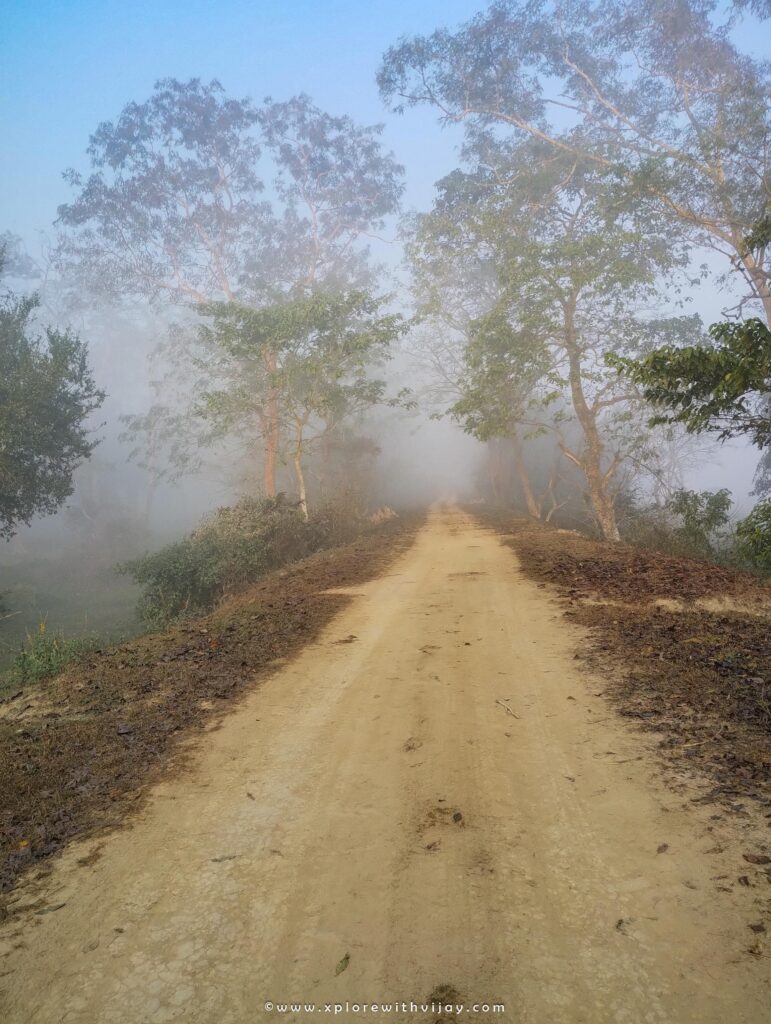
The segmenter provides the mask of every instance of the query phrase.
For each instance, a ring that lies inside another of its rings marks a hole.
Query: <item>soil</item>
[[[667,556],[626,545],[604,545],[567,530],[550,529],[504,512],[483,512],[482,518],[502,531],[529,577],[559,593],[563,615],[588,630],[587,641],[576,655],[604,677],[603,691],[621,714],[659,737],[659,751],[675,774],[700,769],[709,781],[709,793],[699,798],[708,802],[716,798],[740,811],[748,801],[771,815],[771,589],[748,574],[691,559]]]
[[[0,891],[8,894],[21,872],[41,865],[75,837],[108,824],[120,823],[171,760],[182,756],[179,742],[211,726],[265,671],[312,639],[350,600],[332,589],[361,583],[384,569],[410,541],[423,519],[422,514],[407,514],[372,528],[356,543],[318,554],[272,574],[210,615],[159,634],[151,635],[90,655],[53,680],[0,701]],[[9,911],[7,900],[0,899],[0,921]]]
[[[495,533],[456,508],[435,509],[410,546],[376,578],[336,593],[339,611],[290,662],[277,667],[219,719],[219,728],[188,743],[187,767],[155,785],[127,829],[72,843],[41,880],[29,873],[13,894],[15,914],[0,936],[1,1018],[11,1024],[153,1024],[170,1021],[200,1024],[309,1019],[326,1005],[340,1021],[383,1020],[361,1004],[388,1004],[392,1020],[481,1022],[494,1019],[536,1024],[761,1024],[770,1020],[768,824],[753,802],[742,813],[716,815],[714,806],[691,801],[692,790],[677,792],[663,784],[653,738],[616,713],[604,695],[611,671],[596,674],[575,658],[594,633],[564,617],[561,601],[523,572],[515,552]],[[202,659],[201,673],[218,689],[225,680]],[[503,1015],[479,1008],[496,1002],[506,1005]],[[463,1010],[419,1004],[463,1002]],[[295,1001],[317,1009],[277,1009]]]

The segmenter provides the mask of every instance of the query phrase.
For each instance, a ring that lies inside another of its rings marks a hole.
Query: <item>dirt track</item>
[[[746,952],[758,937],[748,926],[759,919],[753,889],[719,892],[719,877],[747,874],[746,837],[710,831],[709,809],[691,808],[660,784],[642,737],[614,717],[599,695],[603,682],[579,674],[572,656],[582,634],[565,623],[547,593],[521,576],[512,551],[457,510],[435,511],[413,547],[383,577],[356,590],[358,596],[313,645],[248,696],[196,754],[194,770],[159,787],[132,827],[103,841],[70,846],[46,884],[50,913],[31,917],[19,937],[0,937],[0,1018],[10,1024],[133,1024],[175,1021],[196,1024],[312,1019],[310,1014],[265,1012],[264,1003],[422,1003],[434,993],[457,993],[458,1003],[505,1003],[505,1014],[462,1012],[458,1020],[562,1024],[756,1024],[771,1020],[771,958]],[[433,1013],[338,1014],[337,1020],[435,1020]]]

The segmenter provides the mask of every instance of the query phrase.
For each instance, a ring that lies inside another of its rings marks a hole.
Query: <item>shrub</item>
[[[674,537],[681,547],[684,554],[705,558],[714,558],[725,539],[724,531],[729,522],[732,503],[731,494],[727,489],[721,489],[715,492],[705,491],[699,492],[681,489],[674,493],[667,503],[666,509],[680,520],[674,531]]]
[[[738,523],[736,528],[737,544],[738,553],[754,568],[764,573],[771,573],[771,499],[765,499],[757,504],[752,510],[749,515]]]
[[[5,680],[9,685],[26,684],[55,676],[61,672],[69,663],[81,656],[94,650],[97,645],[97,639],[67,637],[59,632],[49,632],[45,622],[41,622],[34,633],[28,633],[5,676]]]
[[[625,514],[619,518],[624,539],[636,545],[670,555],[691,557],[724,563],[733,559],[733,537],[730,529],[731,495],[725,488],[715,492],[681,489],[674,492],[663,506],[639,507],[633,497],[628,499],[624,507]]]
[[[222,507],[206,518],[190,535],[151,554],[120,565],[119,571],[130,576],[144,588],[138,610],[143,622],[158,629],[182,617],[206,613],[223,597],[240,589],[274,569],[319,550],[351,540],[361,527],[361,519],[349,511],[329,506],[320,508],[305,519],[297,506],[279,496],[271,499],[242,498],[234,507]]]

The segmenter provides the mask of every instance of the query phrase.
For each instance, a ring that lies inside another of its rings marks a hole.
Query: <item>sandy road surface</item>
[[[131,829],[113,835],[89,862],[94,843],[71,847],[53,873],[48,898],[61,909],[32,919],[20,940],[6,938],[0,969],[5,1022],[245,1024],[254,1021],[333,1019],[322,1013],[267,1013],[264,1002],[420,1002],[447,985],[465,1002],[502,1002],[506,1014],[462,1013],[457,1020],[584,1024],[757,1024],[771,1019],[769,960],[747,956],[753,907],[750,891],[716,892],[714,876],[743,873],[736,849],[709,854],[708,810],[682,810],[683,801],[658,785],[641,737],[618,722],[596,693],[602,682],[578,675],[572,654],[581,634],[564,624],[548,595],[520,575],[512,551],[455,509],[435,511],[412,548],[381,578],[357,589],[357,597],[314,644],[250,695],[201,747],[194,770],[159,787]],[[376,1019],[434,1021],[432,1014],[406,1012]],[[339,1020],[375,1020],[377,1015],[342,1014]]]

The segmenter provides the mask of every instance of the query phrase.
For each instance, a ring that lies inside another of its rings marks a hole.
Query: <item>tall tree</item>
[[[514,466],[528,513],[539,520],[542,515],[551,518],[558,504],[555,494],[558,472],[556,462],[543,492],[538,494],[531,480],[523,449],[523,441],[546,430],[539,418],[548,416],[548,407],[560,394],[552,352],[542,338],[529,336],[528,329],[511,325],[511,304],[503,297],[491,314],[471,324],[469,342],[465,351],[463,373],[459,383],[459,396],[449,408],[450,414],[462,424],[465,431],[485,443],[508,439],[507,451]],[[495,445],[492,453],[500,458],[500,445]],[[550,508],[546,507],[546,499],[551,499]]]
[[[360,271],[365,260],[359,243],[366,232],[377,228],[399,200],[401,168],[379,143],[379,128],[358,127],[349,118],[330,118],[303,95],[283,104],[230,99],[217,81],[160,81],[148,101],[128,104],[115,122],[101,124],[90,140],[91,174],[85,177],[71,170],[66,176],[76,193],[74,200],[60,208],[59,266],[83,274],[89,288],[190,308],[224,301],[255,309],[271,304],[296,287],[333,279],[345,280],[355,263]],[[273,353],[264,350],[266,391],[254,394],[253,413],[263,444],[263,489],[274,495],[280,447],[281,413],[269,384],[274,368]],[[158,404],[152,416],[134,421],[133,427],[173,435],[179,413]],[[185,373],[193,354],[182,341],[191,334],[177,334],[175,349]]]
[[[652,318],[660,273],[678,266],[682,258],[665,234],[641,229],[614,188],[614,181],[592,164],[578,165],[572,156],[556,156],[545,143],[528,141],[518,145],[480,139],[476,152],[466,151],[477,160],[470,173],[455,172],[442,182],[435,209],[420,224],[425,245],[442,248],[449,237],[474,259],[475,252],[498,268],[501,295],[492,311],[475,322],[467,355],[466,391],[454,408],[473,432],[505,437],[526,429],[549,429],[556,433],[563,455],[583,473],[591,510],[601,534],[610,541],[619,539],[614,504],[619,479],[632,457],[640,457],[646,440],[634,394],[604,365],[603,354],[610,350],[634,352],[658,339],[695,330],[693,318]],[[580,444],[576,446],[562,426],[568,410],[580,428]]]
[[[401,315],[383,312],[383,300],[360,291],[344,293],[316,291],[308,295],[296,296],[257,310],[227,302],[204,308],[208,321],[202,329],[209,351],[216,354],[211,376],[214,386],[196,397],[199,415],[228,432],[252,415],[253,393],[266,385],[274,392],[290,446],[301,509],[307,518],[308,498],[303,462],[309,451],[329,436],[342,421],[384,400],[385,381],[371,377],[372,367],[387,359],[391,345],[405,329]],[[271,352],[269,379],[265,381],[265,349]]]
[[[282,103],[268,98],[258,112],[262,144],[273,160],[276,171],[274,189],[281,204],[280,249],[288,266],[285,270],[285,286],[332,289],[372,285],[373,268],[369,263],[367,241],[385,228],[386,218],[397,211],[403,190],[404,168],[381,146],[382,125],[360,127],[349,116],[333,116],[316,107],[309,96],[302,94]],[[253,265],[259,274],[259,263]]]
[[[440,30],[429,36],[402,40],[387,52],[377,78],[383,94],[399,111],[408,105],[431,103],[445,121],[465,123],[469,138],[498,137],[502,130],[541,141],[570,159],[588,163],[619,178],[635,197],[670,216],[688,242],[718,250],[745,279],[749,297],[762,303],[766,320],[771,326],[771,253],[746,249],[742,239],[764,211],[771,192],[769,165],[770,66],[738,51],[716,0],[531,0],[498,0],[456,32]],[[759,17],[769,14],[767,3],[746,3]]]

